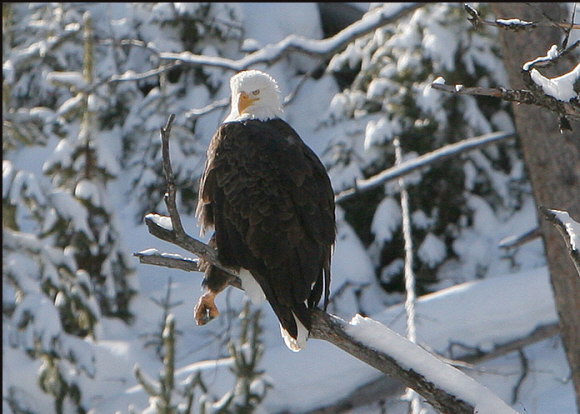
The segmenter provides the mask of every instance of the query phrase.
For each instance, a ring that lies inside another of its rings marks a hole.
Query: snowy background
[[[3,411],[9,413],[130,413],[155,412],[170,377],[175,379],[171,396],[172,412],[197,412],[235,406],[252,394],[248,406],[262,413],[301,413],[332,405],[383,375],[329,344],[312,339],[301,353],[289,352],[280,336],[277,320],[267,305],[247,308],[244,293],[229,287],[217,300],[222,315],[207,326],[196,327],[191,312],[201,293],[201,274],[139,264],[133,253],[153,248],[170,253],[188,254],[151,236],[142,220],[147,212],[166,213],[159,133],[171,112],[177,114],[171,137],[171,157],[179,188],[178,201],[185,230],[196,238],[200,232],[193,214],[198,181],[210,137],[228,112],[229,77],[235,73],[227,64],[249,56],[276,54],[275,44],[292,35],[314,40],[331,36],[375,6],[368,3],[348,4],[350,21],[342,22],[317,3],[90,3],[37,4],[3,4]],[[452,143],[497,131],[514,131],[509,105],[491,99],[448,95],[429,88],[439,76],[448,82],[489,87],[508,85],[493,28],[475,33],[460,4],[431,4],[413,8],[408,4],[386,4],[384,13],[410,8],[402,17],[352,42],[338,55],[287,53],[273,62],[252,64],[276,78],[286,99],[285,117],[326,164],[336,193],[395,164],[394,138],[399,136],[405,161]],[[503,249],[500,242],[531,230],[536,226],[536,211],[515,139],[507,139],[406,176],[410,201],[417,284],[417,343],[450,360],[489,351],[557,322],[541,240]],[[337,205],[338,235],[332,266],[332,300],[329,311],[348,321],[360,312],[405,335],[402,217],[398,181],[390,181]],[[556,335],[509,353],[462,369],[522,414],[574,413],[574,394],[560,338]],[[407,413],[404,389],[391,383],[380,400],[338,413]],[[241,384],[239,362],[255,359],[246,389]],[[259,320],[256,337],[244,344],[246,322]],[[173,364],[167,364],[167,349],[175,349]]]

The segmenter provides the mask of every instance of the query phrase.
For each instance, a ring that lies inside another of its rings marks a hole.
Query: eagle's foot
[[[197,325],[201,326],[206,324],[219,315],[219,311],[214,301],[216,294],[212,292],[205,292],[200,298],[194,309],[194,315]]]

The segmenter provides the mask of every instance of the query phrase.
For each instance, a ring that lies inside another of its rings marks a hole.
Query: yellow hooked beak
[[[260,99],[257,97],[250,97],[246,92],[242,92],[239,94],[238,101],[238,112],[239,114],[243,114],[246,110],[249,107],[254,103]]]

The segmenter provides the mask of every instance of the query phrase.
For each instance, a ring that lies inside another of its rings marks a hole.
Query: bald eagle
[[[327,307],[329,295],[331,256],[336,234],[334,196],[330,180],[322,163],[291,126],[280,118],[283,113],[278,85],[272,77],[258,70],[249,70],[238,73],[231,78],[231,112],[218,128],[209,145],[205,167],[200,183],[198,203],[196,213],[203,234],[211,229],[215,230],[209,243],[217,249],[219,261],[238,273],[244,289],[254,304],[265,298],[277,316],[285,343],[293,352],[304,348],[311,326],[309,308],[316,307],[324,293],[323,308]],[[194,310],[197,325],[203,325],[219,314],[213,298],[228,285],[231,276],[215,267],[206,263],[203,285],[205,291]]]

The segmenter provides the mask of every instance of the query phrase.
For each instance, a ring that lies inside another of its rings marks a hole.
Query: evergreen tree
[[[4,57],[7,69],[3,84],[4,152],[18,162],[3,160],[3,280],[4,284],[3,313],[6,328],[3,338],[8,354],[15,356],[22,353],[37,362],[39,388],[54,399],[54,412],[85,412],[80,382],[94,375],[93,352],[86,339],[96,339],[98,332],[99,318],[104,314],[129,319],[129,301],[132,291],[125,279],[129,274],[125,255],[119,248],[118,236],[105,195],[105,184],[112,176],[110,166],[103,166],[103,160],[109,160],[100,153],[91,134],[94,126],[91,108],[96,98],[89,93],[93,78],[90,22],[66,23],[63,5],[31,5],[32,12],[27,15],[21,5],[3,5]],[[17,164],[26,164],[25,153],[31,149],[53,154],[42,171],[35,165],[32,171],[20,168]],[[53,87],[47,78],[66,86],[74,96],[59,98],[57,86]],[[12,397],[10,405],[14,412],[25,412],[28,402]],[[75,63],[81,63],[77,72],[52,72],[65,67],[75,67]],[[82,61],[75,61],[75,46],[80,46],[81,55]],[[19,390],[12,386],[10,395],[18,395]],[[81,25],[86,29],[84,39],[80,30]]]
[[[351,188],[355,179],[367,178],[395,164],[394,138],[399,137],[405,159],[410,159],[454,142],[498,130],[513,131],[508,105],[490,98],[442,94],[429,87],[439,76],[449,82],[475,86],[505,86],[505,73],[490,34],[476,32],[466,19],[461,4],[428,4],[417,10],[402,22],[386,26],[356,41],[330,61],[328,70],[344,75],[350,73],[352,81],[332,100],[326,127],[341,131],[329,146],[326,158],[336,190]],[[416,271],[419,293],[429,291],[439,279],[437,273],[446,264],[459,263],[464,265],[465,273],[478,277],[485,276],[490,258],[489,251],[497,240],[489,240],[490,246],[480,246],[486,252],[476,257],[470,251],[462,251],[454,242],[457,238],[481,230],[476,227],[477,216],[486,213],[503,222],[520,210],[529,191],[518,152],[514,141],[471,152],[465,156],[432,166],[427,171],[413,174],[406,178],[409,188],[414,244],[417,248]],[[396,183],[388,183],[382,187],[360,194],[342,203],[347,221],[352,224],[376,265],[377,276],[387,291],[403,291],[403,245]]]
[[[33,358],[38,365],[38,386],[54,399],[54,412],[63,413],[66,407],[71,407],[77,412],[84,412],[80,384],[84,377],[92,377],[95,371],[92,348],[81,338],[94,338],[97,332],[100,310],[93,294],[92,285],[87,273],[78,268],[71,250],[56,246],[53,237],[45,232],[51,225],[57,210],[52,193],[44,188],[32,173],[25,171],[17,171],[9,161],[3,161],[3,327],[4,357],[12,360]],[[21,398],[10,398],[10,406],[14,412],[27,412],[23,405],[31,402]],[[10,395],[19,395],[19,390],[15,387],[9,387]]]
[[[61,193],[69,195],[78,206],[78,210],[61,214],[49,232],[55,232],[58,245],[64,248],[68,247],[73,251],[78,267],[86,272],[90,278],[103,315],[119,317],[128,321],[132,315],[129,308],[130,298],[135,293],[128,279],[131,273],[126,255],[120,248],[119,235],[116,229],[112,208],[108,199],[107,184],[119,171],[119,166],[111,162],[111,158],[106,149],[106,144],[99,135],[100,130],[95,112],[103,101],[97,92],[91,92],[95,86],[94,63],[95,55],[92,22],[88,11],[84,16],[84,58],[82,72],[50,72],[47,77],[58,83],[66,83],[73,95],[70,99],[77,103],[80,120],[72,119],[65,124],[68,133],[61,139],[52,158],[48,159],[44,166],[44,173],[51,177],[53,183]],[[77,227],[74,215],[82,216],[84,220],[81,227]]]

